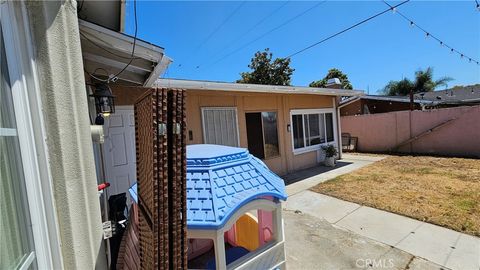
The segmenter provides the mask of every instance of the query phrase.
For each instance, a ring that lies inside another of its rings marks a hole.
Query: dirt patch
[[[390,157],[348,174],[340,176],[327,182],[318,185],[310,190],[345,200],[400,214],[480,237],[480,160],[476,159],[429,157],[423,156],[390,156]]]

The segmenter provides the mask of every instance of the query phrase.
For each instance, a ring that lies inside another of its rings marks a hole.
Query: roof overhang
[[[295,86],[260,85],[258,84],[246,84],[222,82],[188,80],[170,79],[165,79],[161,78],[156,81],[155,86],[177,88],[189,90],[200,90],[223,91],[236,91],[240,92],[263,93],[295,94],[325,95],[330,96],[356,96],[363,95],[364,91],[354,90],[349,90],[325,88],[319,88]]]
[[[128,35],[120,33],[92,23],[83,20],[79,20],[80,34],[84,67],[86,71],[103,79],[107,78],[111,74],[117,74],[130,62],[134,38]],[[118,76],[118,80],[127,84],[140,85],[147,87],[151,87],[154,83],[165,71],[172,60],[164,54],[164,49],[153,44],[137,39],[135,48],[134,59],[128,67]]]

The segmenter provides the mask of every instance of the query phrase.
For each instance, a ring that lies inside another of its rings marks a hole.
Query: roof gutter
[[[257,84],[246,84],[222,82],[200,81],[189,80],[167,79],[157,79],[155,83],[156,86],[163,87],[179,88],[183,89],[192,90],[229,91],[247,92],[256,93],[270,93],[293,94],[302,94],[336,96],[355,96],[362,95],[364,91],[354,90],[349,90],[325,88],[302,87],[296,86],[261,85]]]

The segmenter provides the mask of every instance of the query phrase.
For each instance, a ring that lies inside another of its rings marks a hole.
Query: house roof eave
[[[159,78],[155,84],[159,87],[168,87],[185,89],[190,90],[200,90],[223,91],[236,91],[240,92],[263,93],[297,94],[323,95],[332,96],[356,96],[363,95],[364,92],[359,90],[350,90],[326,88],[318,88],[298,86],[258,85],[260,84],[246,84],[223,82],[189,80],[169,79]]]

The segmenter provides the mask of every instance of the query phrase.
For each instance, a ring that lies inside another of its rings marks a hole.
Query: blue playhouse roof
[[[264,163],[250,154],[247,149],[216,145],[200,144],[187,146],[187,227],[191,229],[214,229],[221,228],[228,220],[233,213],[248,202],[264,196],[271,196],[285,201],[287,197],[285,189],[284,181],[268,169]],[[137,204],[137,182],[128,189],[133,199]]]
[[[216,145],[199,144],[199,145],[187,145],[187,227],[191,229],[216,229],[223,226],[234,212],[247,203],[263,196],[271,196],[278,199],[286,200],[286,196],[284,181],[268,169],[264,163],[250,154],[247,149]]]

